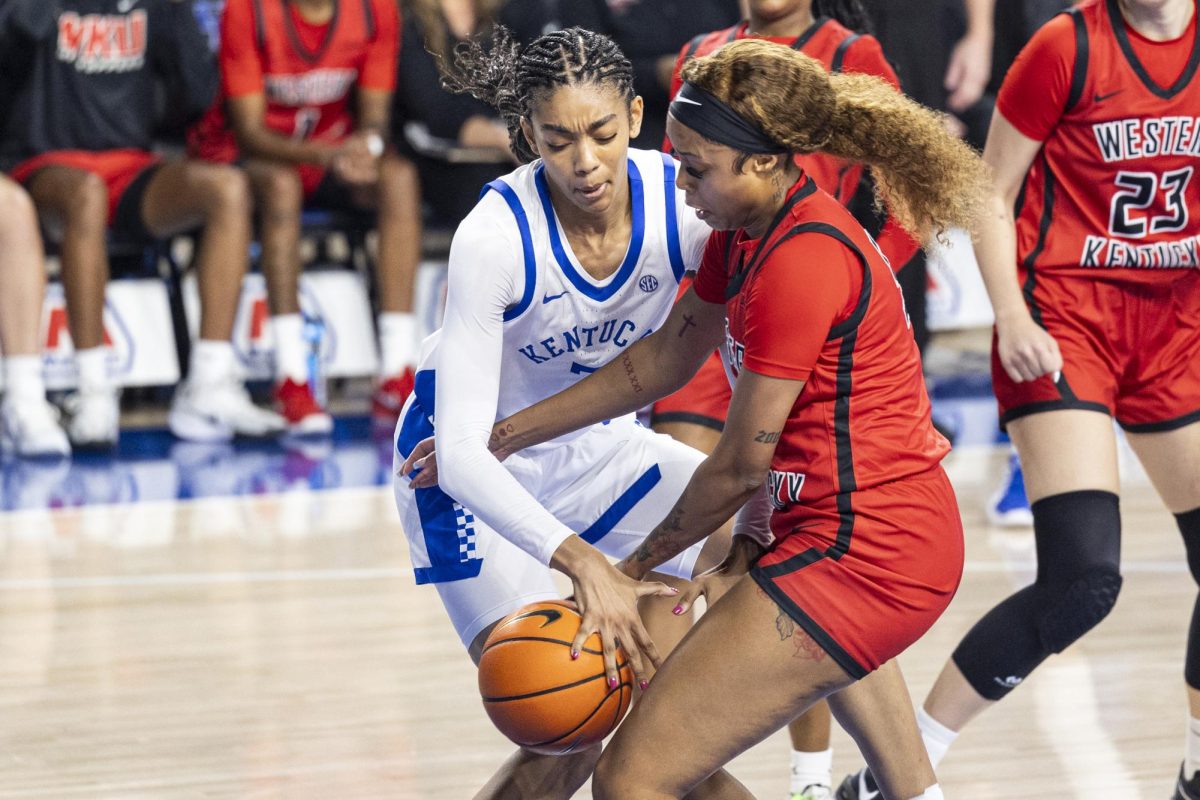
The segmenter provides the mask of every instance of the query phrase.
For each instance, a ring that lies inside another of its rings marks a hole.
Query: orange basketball
[[[532,602],[500,621],[486,640],[479,663],[479,687],[487,713],[497,728],[516,744],[544,754],[561,755],[587,748],[600,741],[616,727],[630,706],[634,676],[623,649],[616,652],[619,682],[615,688],[608,687],[599,636],[593,633],[575,661],[570,658],[571,645],[580,624],[580,614],[563,602]]]

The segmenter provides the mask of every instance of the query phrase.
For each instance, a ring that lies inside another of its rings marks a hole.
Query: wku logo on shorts
[[[57,57],[61,61],[75,64],[77,71],[84,73],[111,73],[135,71],[144,67],[147,37],[147,12],[141,8],[126,14],[94,14],[80,15],[75,12],[65,12],[58,17]]]
[[[799,502],[802,488],[806,477],[804,473],[782,471],[773,469],[768,472],[767,481],[768,494],[774,510],[784,511],[793,505]]]

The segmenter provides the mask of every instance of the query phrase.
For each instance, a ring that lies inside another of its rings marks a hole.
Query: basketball
[[[486,640],[480,660],[478,673],[479,687],[485,708],[495,727],[516,744],[546,755],[562,755],[591,747],[610,733],[628,710],[632,696],[633,674],[623,649],[616,652],[619,680],[617,687],[608,687],[599,636],[593,632],[575,660],[570,658],[571,645],[582,619],[567,603],[547,601],[528,604],[499,622]]]

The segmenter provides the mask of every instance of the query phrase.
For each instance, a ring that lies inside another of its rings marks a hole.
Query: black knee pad
[[[1189,569],[1194,579],[1200,584],[1200,507],[1189,511],[1175,515],[1177,522],[1185,547]]]
[[[1175,515],[1184,542],[1189,568],[1194,579],[1200,584],[1200,507],[1190,511]],[[1189,632],[1185,664],[1185,680],[1190,687],[1200,690],[1200,595],[1195,602]]]
[[[1037,621],[1039,636],[1047,651],[1059,653],[1101,621],[1114,607],[1122,582],[1119,571],[1120,533],[1119,499],[1114,493],[1101,491],[1080,491],[1051,496],[1033,504],[1038,565],[1036,583],[1040,604]]]
[[[1036,582],[1008,598],[982,618],[960,644],[952,657],[964,676],[983,697],[999,700],[1033,671],[1051,653],[1059,653],[1101,621],[1113,609],[1123,580],[1119,574],[1120,524],[1118,496],[1109,492],[1090,490],[1055,495],[1032,504],[1038,565]]]

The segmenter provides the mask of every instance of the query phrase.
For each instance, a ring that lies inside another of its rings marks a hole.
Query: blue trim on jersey
[[[562,271],[577,290],[585,296],[597,301],[605,301],[616,295],[634,271],[642,249],[645,227],[644,191],[640,174],[633,160],[628,159],[628,168],[632,210],[632,229],[629,247],[624,260],[609,284],[599,288],[577,270],[566,253],[561,240],[549,190],[544,173],[544,165],[539,165],[535,173],[535,182],[545,215],[553,254]]]
[[[685,270],[679,237],[679,229],[676,211],[675,164],[673,158],[668,154],[660,153],[664,163],[664,190],[666,217],[668,253],[674,276],[677,283],[681,281]]]
[[[415,490],[415,500],[431,566],[414,568],[416,584],[449,582],[475,577],[479,574],[483,560],[475,554],[473,532],[474,516],[437,487]],[[415,398],[404,418],[398,434],[396,447],[400,456],[406,458],[420,441],[433,435],[432,412],[434,407],[435,373],[432,369],[416,372],[414,392]]]
[[[655,464],[636,480],[595,522],[579,535],[590,544],[594,544],[611,531],[631,509],[647,495],[662,478],[659,466]]]
[[[480,194],[481,198],[490,189],[499,193],[504,199],[515,217],[521,236],[524,261],[525,283],[523,295],[517,304],[506,309],[502,319],[507,322],[517,318],[528,308],[534,298],[536,279],[536,263],[529,221],[519,198],[513,189],[501,179],[496,179],[486,184]]]

